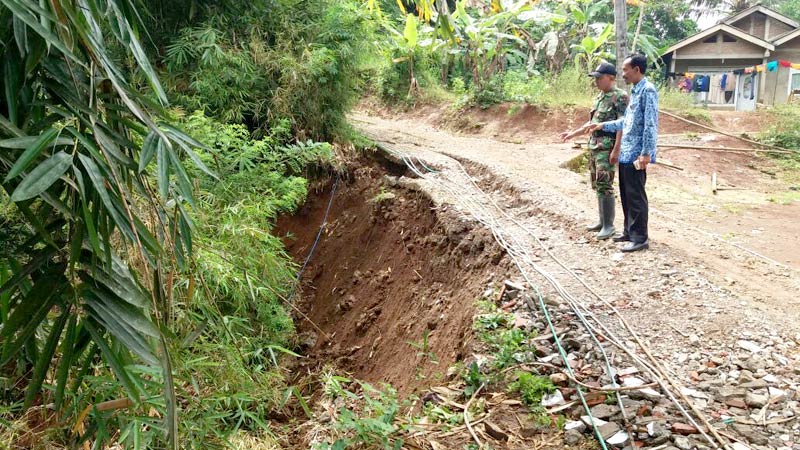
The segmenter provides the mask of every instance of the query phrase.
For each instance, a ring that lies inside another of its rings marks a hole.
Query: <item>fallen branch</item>
[[[475,441],[479,448],[483,448],[482,443],[475,433],[470,422],[468,414],[469,407],[479,393],[483,389],[484,385],[482,384],[475,392],[467,403],[464,410],[463,414],[466,427]]]
[[[797,154],[798,152],[790,150],[781,150],[759,149],[736,147],[719,147],[685,144],[662,144],[660,143],[656,146],[663,148],[690,149],[698,150],[717,151],[733,153],[763,153],[786,154]]]
[[[654,163],[659,166],[664,166],[664,167],[679,171],[684,171],[684,169],[678,166],[673,165],[659,161],[660,162]]]
[[[669,116],[689,124],[695,126],[723,135],[735,138],[751,144],[766,148],[782,151],[790,152],[786,149],[752,140],[735,134],[726,132],[713,127],[701,124],[660,109],[659,113]]]

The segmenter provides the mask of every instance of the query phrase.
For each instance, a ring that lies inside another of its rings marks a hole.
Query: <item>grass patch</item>
[[[789,192],[784,192],[768,197],[768,201],[778,204],[783,205],[789,205],[794,203],[800,201],[800,191],[787,191]]]
[[[709,125],[712,124],[712,118],[709,110],[704,109],[700,108],[690,108],[685,110],[681,111],[680,115],[687,119],[700,123]]]
[[[772,114],[773,118],[772,123],[767,129],[758,136],[759,140],[765,143],[787,149],[800,150],[800,109],[795,105],[783,105],[773,109]],[[797,155],[791,155],[791,159],[800,164],[800,151]]]
[[[659,108],[677,111],[686,111],[694,108],[693,100],[689,94],[681,92],[680,90],[666,86],[662,86],[659,90]]]

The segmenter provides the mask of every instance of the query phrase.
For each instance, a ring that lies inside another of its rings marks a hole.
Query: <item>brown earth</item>
[[[444,376],[444,371],[468,352],[474,304],[484,290],[487,277],[503,255],[488,231],[473,229],[474,223],[452,218],[447,210],[435,210],[430,199],[423,193],[402,186],[382,187],[384,170],[367,163],[339,184],[322,237],[304,274],[298,307],[329,336],[312,339],[306,354],[311,358],[299,372],[312,371],[329,362],[359,379],[374,383],[389,383],[403,396]],[[275,233],[284,238],[288,250],[300,264],[305,259],[323,221],[332,188],[328,185],[318,190],[295,216],[280,218]],[[306,321],[298,320],[301,333],[317,333]],[[428,332],[426,353],[434,355],[439,364],[433,364],[420,347]]]
[[[453,109],[435,105],[423,105],[413,109],[401,111],[403,116],[458,134],[462,134],[492,137],[502,141],[516,143],[529,142],[556,143],[560,132],[581,125],[589,118],[589,108],[581,107],[573,107],[558,109],[526,104],[520,105],[504,103],[486,108]],[[769,125],[772,116],[767,112],[708,111],[712,122],[707,124],[730,133],[756,133]],[[663,114],[660,118],[659,130],[662,135],[694,133],[704,133],[709,131]],[[373,102],[363,102],[360,106],[360,110],[385,118],[396,118],[400,112]],[[733,138],[723,138],[731,140],[735,147],[740,147],[741,143]]]
[[[755,153],[727,153],[678,148],[661,148],[659,152],[660,161],[684,170],[678,170],[656,165],[649,170],[650,185],[658,186],[648,190],[656,209],[710,233],[731,239],[779,262],[800,270],[800,240],[796,239],[796,226],[800,211],[800,201],[781,201],[800,187],[796,177],[781,169],[774,160]],[[510,115],[512,105],[502,104],[485,109],[475,108],[457,111],[439,106],[429,105],[403,112],[401,120],[398,112],[372,103],[366,103],[361,106],[372,116],[403,123],[397,139],[411,142],[415,147],[424,148],[436,145],[438,149],[459,154],[458,142],[444,138],[433,142],[428,138],[431,132],[490,140],[492,148],[507,144],[502,152],[488,150],[485,159],[525,172],[534,167],[550,168],[560,166],[581,152],[574,150],[566,152],[558,136],[560,132],[583,123],[589,112],[584,108],[557,110],[525,105]],[[753,148],[749,144],[733,137],[715,134],[665,115],[660,116],[660,142],[718,147]],[[708,111],[712,127],[735,134],[755,135],[771,123],[772,117],[769,112]],[[575,185],[571,181],[564,191],[574,197],[585,191],[585,186]],[[720,191],[714,195],[711,190],[712,173],[716,173]],[[548,171],[545,176],[553,175],[560,181],[565,181],[562,173]],[[580,184],[586,183],[588,177],[582,177]]]

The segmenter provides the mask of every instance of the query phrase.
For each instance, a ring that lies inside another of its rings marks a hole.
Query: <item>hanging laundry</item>
[[[709,93],[707,98],[708,102],[715,104],[721,104],[725,103],[724,96],[724,92],[721,86],[722,74],[715,74],[710,76]]]
[[[750,74],[754,72],[755,71],[755,67],[747,67],[749,68],[745,68],[744,71],[745,74]]]
[[[726,93],[730,92],[734,92],[736,88],[737,74],[736,76],[735,72],[731,72],[725,75],[726,79],[724,90]]]
[[[694,87],[696,92],[709,92],[710,88],[710,76],[706,75],[700,75],[695,77],[695,83]]]
[[[790,68],[792,64],[788,61],[784,60],[780,60],[779,63],[781,67]]]
[[[800,70],[800,64],[796,63],[792,63],[791,66],[792,69]]]
[[[770,61],[772,62],[768,62],[766,66],[767,70],[771,72],[775,72],[777,70],[778,66],[778,61]]]
[[[751,80],[749,94],[749,99],[754,101],[755,97],[755,87],[756,83],[757,75],[758,74],[754,73],[750,75]]]
[[[720,87],[724,90],[726,86],[728,75],[729,74],[723,74],[720,81]]]
[[[760,73],[765,71],[765,66],[762,64],[755,67],[756,72]]]

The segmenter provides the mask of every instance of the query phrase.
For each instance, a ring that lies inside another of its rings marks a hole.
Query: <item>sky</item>
[[[704,15],[698,19],[697,18],[697,23],[700,31],[704,30],[713,26],[722,18],[722,15],[718,13],[713,13]]]

